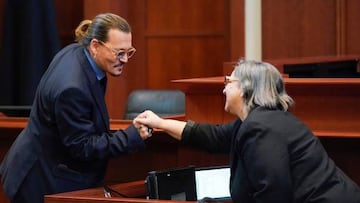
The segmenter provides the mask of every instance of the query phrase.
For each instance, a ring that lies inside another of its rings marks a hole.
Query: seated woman
[[[360,189],[350,178],[343,173],[328,156],[319,140],[305,124],[288,111],[293,102],[290,96],[286,93],[283,80],[277,69],[270,64],[262,62],[246,60],[240,60],[231,75],[225,77],[225,87],[223,92],[226,96],[225,110],[239,118],[229,123],[217,125],[189,121],[185,122],[171,119],[163,119],[150,111],[145,111],[136,118],[134,122],[154,128],[162,129],[175,138],[185,143],[214,152],[229,152],[231,172],[230,185],[230,192],[233,201],[241,203],[264,202],[285,203],[360,203]]]

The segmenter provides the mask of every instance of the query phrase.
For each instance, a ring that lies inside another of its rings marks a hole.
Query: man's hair
[[[117,29],[121,31],[126,33],[130,33],[131,32],[131,28],[128,22],[123,18],[115,14],[109,13],[98,14],[93,20],[83,20],[78,26],[75,31],[75,41],[85,46],[89,45],[92,39],[96,39],[100,40],[104,42],[107,42],[108,38],[108,33],[110,29]]]

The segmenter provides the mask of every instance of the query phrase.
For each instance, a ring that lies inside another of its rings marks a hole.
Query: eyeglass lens
[[[126,55],[124,54],[127,54],[127,58],[131,58],[134,54],[136,50],[135,49],[131,49],[127,51],[123,51],[123,50],[118,52],[116,55],[117,58],[122,58]]]

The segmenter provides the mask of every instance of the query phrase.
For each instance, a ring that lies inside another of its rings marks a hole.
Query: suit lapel
[[[95,99],[96,103],[99,108],[100,109],[102,118],[104,122],[105,127],[109,130],[109,118],[106,106],[104,95],[103,91],[99,83],[100,82],[96,80],[96,82],[90,84],[90,88],[95,91],[91,91],[91,93]]]
[[[82,67],[89,81],[89,85],[90,91],[97,105],[97,106],[100,110],[102,119],[105,126],[108,131],[109,129],[109,118],[107,110],[103,91],[101,87],[100,83],[97,79],[95,73],[92,71],[91,66],[86,57],[86,56],[82,49],[80,54],[79,52],[80,62]]]

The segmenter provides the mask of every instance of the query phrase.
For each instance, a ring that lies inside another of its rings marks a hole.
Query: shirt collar
[[[90,54],[86,48],[85,47],[84,51],[87,58],[90,64],[93,71],[95,72],[97,80],[99,80],[99,81],[105,77],[106,75],[104,71],[100,69],[98,65],[95,62],[90,55]]]

